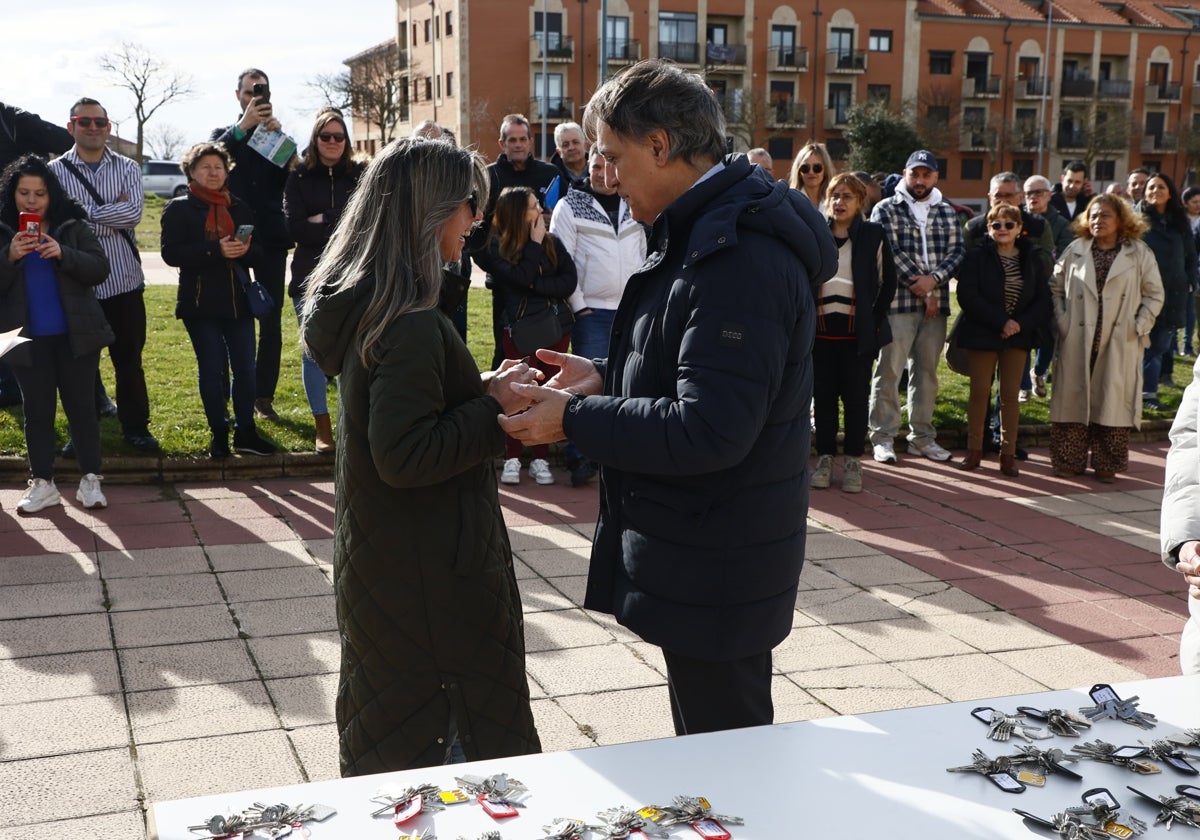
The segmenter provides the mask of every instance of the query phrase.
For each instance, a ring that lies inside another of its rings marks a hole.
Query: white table
[[[1069,765],[1084,776],[1083,782],[1050,775],[1044,787],[1009,795],[978,774],[947,773],[945,768],[970,763],[974,748],[992,757],[1014,752],[1021,739],[1005,744],[986,740],[986,727],[969,713],[981,704],[1014,713],[1018,705],[1074,710],[1091,704],[1085,688],[988,699],[611,746],[209,796],[153,804],[152,816],[159,840],[196,840],[185,828],[219,812],[236,811],[253,802],[321,803],[336,807],[338,816],[311,827],[311,838],[395,839],[400,833],[388,819],[372,819],[369,798],[381,785],[433,783],[449,789],[456,774],[505,772],[529,785],[531,793],[520,816],[497,823],[472,802],[419,818],[404,828],[432,827],[440,839],[477,838],[485,830],[500,828],[506,840],[544,837],[541,827],[557,817],[577,817],[594,823],[597,810],[619,805],[668,804],[675,795],[706,795],[717,812],[745,817],[745,826],[728,826],[735,840],[916,838],[921,840],[1036,837],[1012,810],[1014,806],[1045,817],[1077,803],[1084,789],[1107,786],[1124,806],[1151,824],[1157,811],[1125,789],[1130,784],[1152,795],[1172,795],[1176,784],[1200,782],[1164,766],[1161,774],[1146,776],[1088,760]],[[1071,743],[1100,739],[1121,746],[1200,726],[1200,677],[1176,677],[1114,684],[1121,697],[1140,696],[1139,707],[1158,716],[1159,726],[1150,731],[1116,721],[1100,720],[1078,740],[1058,737],[1035,744],[1069,749]],[[673,830],[672,837],[699,837],[684,825]],[[1145,836],[1170,836],[1159,826]],[[1192,830],[1181,826],[1172,835],[1185,837]]]

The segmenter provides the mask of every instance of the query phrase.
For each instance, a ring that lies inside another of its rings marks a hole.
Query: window
[[[622,16],[618,17],[610,16],[606,20],[606,51],[609,59],[629,60],[637,57],[635,52],[630,43],[629,30],[629,18]]]
[[[892,52],[892,36],[893,34],[891,30],[870,30],[868,47],[871,52]]]
[[[795,155],[793,137],[773,137],[768,139],[766,147],[773,160],[782,161],[790,161]]]
[[[685,63],[699,63],[697,14],[693,13],[664,11],[659,13],[659,57]]]
[[[1032,158],[1013,158],[1013,164],[1012,171],[1024,180],[1032,176],[1035,171],[1035,160]]]
[[[431,20],[427,19],[423,22],[424,36],[424,42],[428,44],[431,40]]]
[[[566,110],[563,99],[563,73],[550,73],[545,76],[546,86],[543,86],[543,75],[535,72],[534,87],[534,92],[537,103],[537,117],[545,116],[551,118],[564,117]]]
[[[1192,120],[1191,122],[1193,131],[1200,131],[1200,112],[1196,112],[1192,114]]]
[[[796,27],[788,25],[773,25],[771,31],[771,50],[776,54],[776,66],[787,67],[793,67],[797,65],[796,42]]]
[[[831,59],[837,67],[851,67],[853,63],[853,38],[854,34],[853,29],[831,28],[829,39],[829,50]]]
[[[1167,63],[1155,62],[1151,62],[1149,66],[1148,81],[1160,85],[1165,84],[1168,80],[1168,72],[1169,66]]]
[[[440,38],[440,17],[433,17],[434,35],[435,39]]]
[[[453,35],[452,16],[452,12],[446,11],[444,18],[444,31],[447,36]]]
[[[453,88],[453,72],[446,72],[445,93],[447,97],[454,97]]]
[[[1115,160],[1097,160],[1092,163],[1093,169],[1093,176],[1096,181],[1111,181],[1115,180]]]
[[[948,169],[948,159],[944,158],[935,158],[938,168],[939,178],[946,178]]]
[[[829,108],[834,111],[835,124],[840,125],[845,124],[848,112],[852,104],[852,84],[829,84]]]
[[[707,42],[716,45],[726,45],[728,42],[728,26],[725,24],[708,24],[706,31]]]
[[[952,72],[953,58],[953,51],[945,51],[931,50],[929,54],[929,73],[932,75],[950,75]]]
[[[945,105],[928,105],[926,111],[926,120],[931,127],[944,128],[949,126],[949,106]]]
[[[795,91],[795,83],[788,81],[771,81],[769,85],[769,101],[773,112],[775,124],[790,124],[796,122],[794,115],[793,102]]]
[[[442,96],[442,79],[440,75],[435,78],[435,87],[436,97],[440,100]]]
[[[867,90],[867,95],[868,101],[885,105],[890,103],[891,89],[891,85],[875,84],[869,84]]]
[[[832,159],[836,161],[845,161],[849,156],[849,143],[845,138],[839,137],[829,137],[826,142],[826,147]]]
[[[963,111],[963,125],[976,130],[980,129],[986,124],[987,118],[987,109],[982,107],[966,107]]]
[[[540,55],[562,49],[562,13],[554,12],[546,13],[544,17],[542,12],[534,12],[534,23],[535,35],[538,40]]]
[[[415,22],[412,26],[412,44],[415,46],[418,42],[418,26]]]
[[[425,96],[425,100],[432,100],[433,94],[432,79],[428,76],[424,78]]]
[[[983,176],[983,159],[963,159],[961,162],[961,180],[982,180]]]

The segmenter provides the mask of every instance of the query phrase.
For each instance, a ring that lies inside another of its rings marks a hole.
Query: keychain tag
[[[717,821],[710,818],[706,818],[690,823],[691,827],[702,837],[708,840],[729,840],[733,836]]]
[[[1102,829],[1111,836],[1124,840],[1132,837],[1136,834],[1131,828],[1113,820],[1103,825]]]
[[[457,789],[445,790],[439,791],[437,795],[440,801],[445,805],[451,805],[458,804],[470,801],[470,797],[461,790]]]
[[[1180,757],[1171,755],[1160,756],[1165,762],[1178,771],[1190,775],[1200,775],[1196,768],[1187,761]]]
[[[1185,784],[1176,786],[1175,790],[1178,794],[1195,799],[1200,799],[1200,787]]]
[[[1089,692],[1089,695],[1096,705],[1102,705],[1108,702],[1119,702],[1120,698],[1109,684],[1095,684]]]
[[[1030,785],[1041,787],[1045,785],[1046,779],[1044,775],[1038,774],[1031,771],[1023,771],[1018,772],[1016,778],[1019,782]]]
[[[1011,809],[1025,820],[1030,822],[1040,827],[1057,831],[1057,827],[1054,822],[1017,808]]]
[[[1161,768],[1148,761],[1141,760],[1134,761],[1129,765],[1131,769],[1138,773],[1143,775],[1156,774],[1161,772]]]
[[[1139,758],[1147,754],[1147,748],[1136,746],[1122,746],[1113,751],[1112,757],[1122,759],[1132,759]]]
[[[657,823],[667,816],[666,812],[653,806],[646,806],[635,812],[639,815],[652,822]]]
[[[994,773],[986,774],[986,777],[1002,790],[1011,793],[1023,793],[1027,787],[1007,772],[998,772]]]
[[[486,795],[482,795],[477,799],[484,811],[491,817],[498,819],[514,817],[518,816],[519,812],[516,807],[510,803],[503,801],[496,802],[488,800]]]
[[[421,813],[423,809],[423,802],[421,796],[415,796],[410,799],[395,806],[394,819],[394,823],[398,828]]]

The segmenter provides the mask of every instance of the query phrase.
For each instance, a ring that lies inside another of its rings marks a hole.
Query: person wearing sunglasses
[[[792,165],[789,178],[789,186],[801,192],[818,209],[824,206],[827,189],[834,172],[832,160],[824,144],[809,141],[797,154]]]
[[[1000,469],[1005,476],[1018,476],[1015,452],[1020,409],[1018,395],[1029,350],[1036,345],[1039,331],[1049,322],[1051,310],[1048,284],[1049,270],[1034,239],[1022,236],[1022,210],[1007,204],[995,204],[986,215],[987,241],[967,252],[958,271],[957,299],[962,310],[958,330],[958,345],[968,351],[969,386],[967,455],[957,466],[963,470],[976,470],[982,461],[984,432],[993,380],[999,370],[1000,440]]]
[[[290,233],[296,244],[291,266],[291,279],[287,288],[298,318],[308,277],[316,265],[334,230],[365,167],[351,152],[351,144],[343,115],[337,109],[324,109],[316,116],[308,145],[289,174],[284,193],[284,211]],[[302,351],[302,382],[315,426],[315,451],[320,454],[333,452],[334,444],[327,398],[328,379],[310,356]]]
[[[343,777],[539,752],[540,745],[530,705],[520,600],[509,539],[499,502],[494,460],[505,440],[496,416],[523,410],[529,403],[511,385],[534,382],[538,374],[522,361],[504,361],[497,372],[482,375],[449,316],[466,291],[460,277],[443,272],[443,265],[460,259],[466,238],[488,200],[489,181],[484,161],[475,153],[439,140],[408,138],[387,143],[368,166],[305,289],[300,340],[326,374],[339,376],[340,402],[335,487],[334,592],[342,655],[336,710]]]

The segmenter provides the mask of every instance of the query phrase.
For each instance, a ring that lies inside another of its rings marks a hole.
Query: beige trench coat
[[[1140,427],[1142,408],[1142,372],[1143,350],[1165,297],[1155,257],[1148,246],[1137,240],[1123,244],[1108,274],[1103,293],[1103,314],[1099,353],[1094,369],[1089,366],[1090,353],[1100,309],[1092,251],[1093,240],[1080,238],[1068,245],[1054,270],[1051,289],[1057,338],[1050,412],[1051,423],[1092,423],[1112,427]]]

